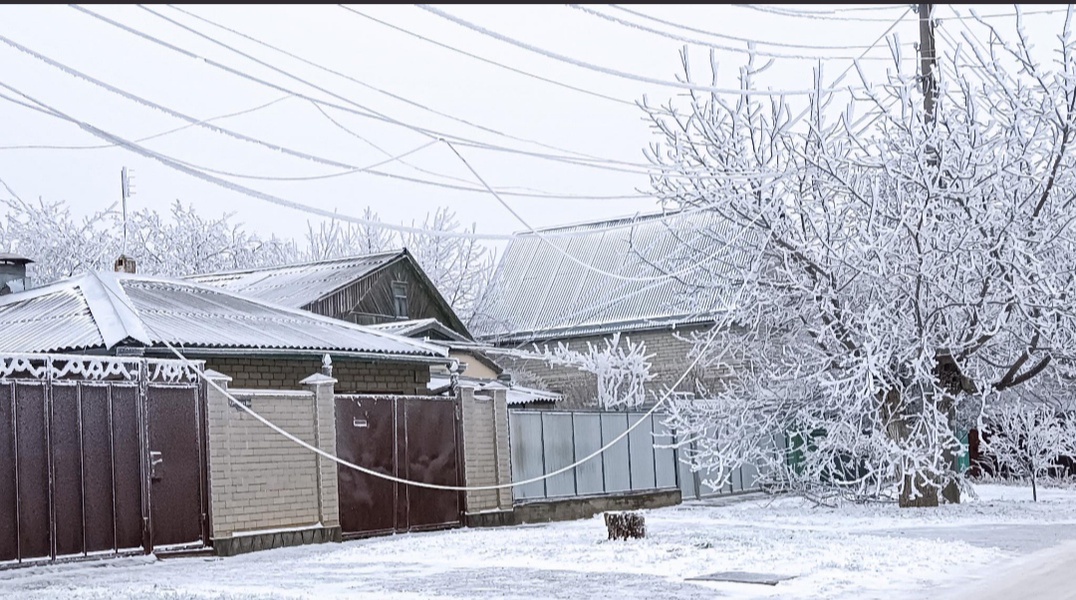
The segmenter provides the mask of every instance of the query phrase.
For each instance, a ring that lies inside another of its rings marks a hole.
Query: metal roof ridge
[[[182,280],[196,281],[200,278],[204,278],[259,273],[269,272],[291,268],[354,261],[365,259],[371,259],[379,257],[394,257],[402,254],[406,250],[402,247],[398,249],[366,254],[311,261],[288,263],[280,265],[215,272],[183,276]]]
[[[513,232],[512,236],[534,236],[535,232],[542,233],[569,229],[587,226],[610,225],[631,222],[637,222],[642,223],[665,217],[676,216],[687,209],[678,209],[665,211],[643,213],[637,212],[633,214],[603,219],[575,222],[536,228],[532,230],[522,230]],[[602,232],[600,228],[595,231]]]
[[[77,284],[81,291],[106,348],[110,349],[117,344],[128,338],[136,340],[146,345],[152,345],[152,339],[147,332],[141,319],[115,274],[92,271]]]

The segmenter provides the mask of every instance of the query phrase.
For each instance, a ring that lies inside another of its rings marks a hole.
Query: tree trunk
[[[1033,501],[1037,503],[1037,485],[1036,476],[1033,471],[1031,475],[1031,479],[1033,494]]]
[[[931,485],[923,475],[918,475],[914,476],[909,474],[904,476],[903,484],[899,500],[899,506],[903,508],[926,507],[939,507],[938,489],[936,485]]]

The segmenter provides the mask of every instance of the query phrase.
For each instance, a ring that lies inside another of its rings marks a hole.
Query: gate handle
[[[163,464],[164,460],[163,460],[161,451],[150,451],[150,475],[152,481],[159,481],[162,479],[162,475],[158,471],[158,466]]]

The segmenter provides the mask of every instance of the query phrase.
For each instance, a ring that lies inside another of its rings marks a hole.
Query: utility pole
[[[931,135],[936,125],[936,106],[938,91],[938,82],[936,78],[937,64],[934,29],[934,23],[932,18],[933,4],[918,4],[920,40],[919,49],[924,107],[924,124],[928,126],[927,135]],[[941,491],[942,496],[950,503],[959,503],[961,499],[960,489],[955,481],[948,481]],[[940,159],[937,148],[932,143],[928,148],[928,159],[930,166],[939,167]],[[955,409],[952,405],[952,400],[947,398],[944,404],[950,429],[954,428]],[[946,449],[943,454],[951,469],[955,472],[959,469],[957,454]],[[939,374],[951,369],[959,371],[958,366],[938,357],[936,367]],[[958,379],[951,376],[942,378],[951,382],[947,385],[943,385],[943,394],[957,393]],[[937,184],[941,184],[942,175],[939,171]]]
[[[935,77],[936,67],[936,60],[934,26],[932,18],[933,4],[918,4],[918,10],[920,37],[919,51],[921,63],[921,73],[924,102],[924,107],[926,119],[933,124],[935,117],[935,106],[937,94],[937,82]]]

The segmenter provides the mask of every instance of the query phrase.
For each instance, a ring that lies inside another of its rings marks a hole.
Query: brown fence
[[[462,486],[459,423],[459,400],[401,396],[337,395],[335,399],[337,453],[340,458],[383,474],[420,482],[452,486]],[[427,489],[393,482],[341,466],[338,470],[339,507],[342,532],[345,537],[456,527],[462,524],[462,495],[458,492]]]
[[[169,547],[201,547],[207,542],[207,498],[204,447],[204,388],[198,384],[197,375],[176,362],[98,357],[0,355],[0,565],[74,558],[103,554],[141,553]]]

